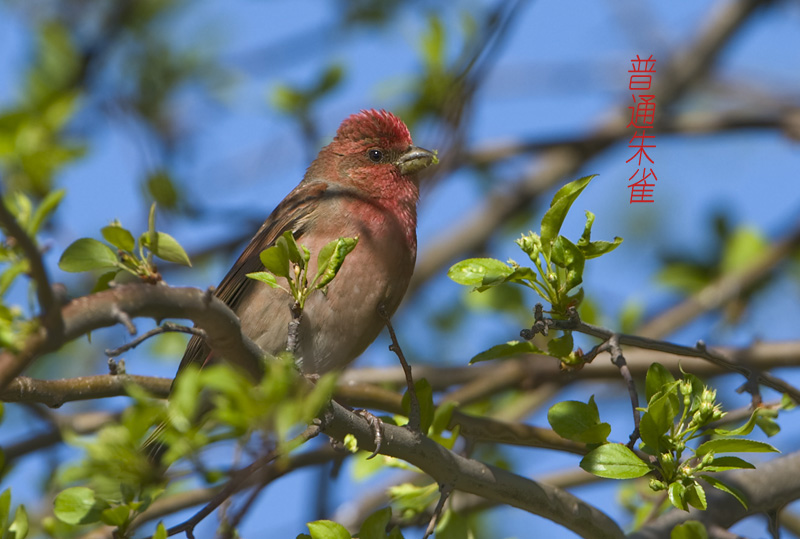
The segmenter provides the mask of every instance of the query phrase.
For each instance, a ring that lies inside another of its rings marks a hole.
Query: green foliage
[[[596,216],[590,212],[586,212],[587,219],[581,239],[575,244],[560,233],[563,222],[572,204],[595,176],[586,176],[565,185],[556,194],[542,220],[540,234],[532,232],[515,242],[534,264],[534,268],[522,266],[510,259],[507,263],[491,258],[474,258],[458,262],[449,269],[448,276],[457,283],[473,287],[476,291],[481,292],[506,283],[514,283],[531,289],[551,305],[551,315],[557,319],[565,318],[570,307],[579,307],[585,292],[580,288],[587,259],[596,258],[614,250],[623,241],[620,237],[611,242],[591,240],[591,230]],[[562,336],[549,342],[547,354],[559,358],[567,365],[581,365],[580,360],[574,352],[571,331],[564,331]],[[512,342],[493,348],[474,357],[471,362],[512,356],[518,353],[546,353],[523,343]]]
[[[420,432],[428,432],[433,422],[435,409],[433,401],[433,392],[432,388],[426,379],[422,378],[414,382],[415,390],[420,407]],[[410,394],[407,390],[403,395],[402,406],[407,417],[410,413],[410,405],[411,401]]]
[[[50,194],[56,174],[68,164],[85,154],[85,145],[66,133],[66,126],[76,113],[80,100],[80,93],[73,86],[80,68],[78,55],[68,30],[63,24],[50,20],[38,28],[36,38],[36,55],[28,70],[24,88],[20,91],[21,101],[11,108],[0,112],[0,175],[10,191],[20,191],[40,199]]]
[[[122,270],[148,282],[158,282],[161,278],[153,259],[154,256],[166,261],[188,266],[192,265],[185,251],[173,237],[155,229],[155,214],[156,206],[154,202],[150,210],[148,231],[139,235],[138,243],[131,232],[115,221],[100,231],[107,244],[92,238],[82,238],[72,243],[64,252],[59,261],[59,266],[62,270],[70,272],[79,272],[95,270],[109,270],[99,278],[95,291],[107,288],[109,283]]]
[[[279,85],[274,89],[271,97],[272,105],[280,111],[286,114],[298,117],[303,121],[309,121],[313,105],[336,89],[340,85],[345,73],[342,65],[334,64],[324,69],[313,83],[306,88],[293,87],[288,85]]]
[[[341,525],[335,522],[328,520],[318,520],[320,521],[309,522],[307,525],[311,534],[309,535],[304,534],[298,535],[298,539],[304,538],[313,539],[352,539],[350,533]]]
[[[28,533],[29,524],[27,512],[24,505],[17,506],[13,519],[10,519],[11,495],[11,488],[4,490],[0,496],[0,538],[5,539],[24,539]]]
[[[389,495],[394,507],[399,513],[403,519],[410,519],[426,510],[431,504],[435,502],[439,495],[439,488],[436,483],[432,483],[420,486],[408,483],[397,485],[389,487]]]
[[[675,526],[671,532],[670,539],[708,539],[708,534],[706,528],[701,522],[694,520],[689,520],[679,525]]]
[[[30,262],[18,243],[7,236],[0,244],[0,348],[16,350],[21,344],[38,326],[37,320],[26,317],[22,305],[8,305],[5,299],[10,289],[19,278],[29,276]],[[0,201],[8,210],[23,230],[34,242],[44,225],[57,209],[65,194],[63,190],[49,192],[38,204],[18,189],[9,193]],[[32,293],[36,284],[31,280],[30,289]]]
[[[646,378],[646,391],[647,407],[643,409],[639,429],[641,451],[656,458],[645,460],[625,446],[599,441],[600,445],[587,454],[581,462],[581,467],[598,476],[617,479],[628,479],[654,473],[649,486],[655,491],[666,490],[671,505],[687,511],[690,506],[703,510],[707,507],[705,492],[700,480],[731,494],[746,507],[746,500],[737,489],[708,474],[722,471],[755,468],[748,462],[735,456],[718,456],[724,453],[765,452],[778,452],[771,444],[735,437],[750,434],[758,422],[758,416],[769,413],[757,408],[745,424],[735,429],[709,428],[709,424],[721,420],[725,415],[716,401],[716,391],[704,386],[697,377],[684,372],[682,380],[675,380],[669,370],[655,362],[648,370]],[[594,436],[600,424],[596,406],[591,398],[588,405],[571,401],[554,405],[548,417],[553,428],[563,437],[578,441],[597,440]],[[692,449],[689,445],[693,441],[710,435],[715,437]],[[683,455],[688,448],[692,453],[691,457]]]
[[[358,238],[340,238],[327,243],[320,251],[317,258],[317,272],[309,284],[309,264],[311,253],[305,246],[298,245],[291,231],[286,231],[273,245],[260,253],[260,259],[266,271],[250,273],[246,277],[265,283],[271,287],[283,290],[293,298],[298,306],[302,310],[310,294],[317,290],[325,291],[340,269],[346,257],[357,246]],[[288,289],[278,282],[279,277],[286,281]]]
[[[606,442],[611,430],[609,423],[600,422],[599,411],[592,395],[587,404],[577,401],[563,401],[552,406],[548,412],[548,421],[555,432],[564,438],[575,441],[588,444],[602,444]]]
[[[85,448],[86,455],[81,463],[63,468],[58,477],[60,485],[76,485],[62,491],[56,498],[55,515],[62,522],[71,526],[102,523],[116,528],[124,538],[134,519],[164,492],[164,477],[143,448],[145,440],[156,440],[167,447],[161,461],[166,465],[185,459],[192,459],[208,445],[224,440],[236,440],[245,445],[257,434],[256,449],[265,445],[277,448],[284,459],[299,443],[292,439],[301,425],[308,424],[329,401],[335,382],[335,375],[323,375],[313,387],[299,376],[291,357],[268,362],[265,377],[257,384],[227,364],[209,366],[203,369],[188,368],[177,377],[172,397],[168,404],[150,399],[140,388],[131,385],[128,390],[135,402],[123,412],[119,421],[107,424],[94,436],[85,438],[65,433],[66,442]],[[204,480],[213,483],[223,477],[213,470],[205,470]],[[160,425],[155,434],[151,434],[152,425]]]
[[[387,507],[377,511],[365,519],[357,535],[358,539],[402,539],[403,537],[399,527],[393,525],[389,532],[385,531],[389,528],[389,524],[392,514],[391,508]]]
[[[606,443],[589,452],[581,461],[580,466],[587,471],[600,477],[615,479],[630,479],[640,477],[650,472],[650,467],[631,450],[622,444]]]

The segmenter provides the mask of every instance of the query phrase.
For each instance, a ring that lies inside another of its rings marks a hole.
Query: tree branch
[[[425,437],[419,437],[404,428],[386,424],[380,453],[399,458],[418,467],[433,478],[437,483],[452,485],[455,490],[476,494],[496,502],[513,506],[556,522],[583,537],[595,539],[624,537],[624,533],[614,521],[604,513],[563,490],[533,481],[504,470],[470,459],[462,457]],[[331,419],[324,425],[323,432],[341,441],[348,434],[353,434],[357,439],[360,448],[370,450],[374,448],[374,437],[367,421],[334,402],[331,408]]]
[[[207,343],[228,361],[258,379],[262,373],[261,360],[263,354],[254,343],[242,336],[238,318],[225,304],[211,293],[192,288],[176,288],[144,284],[130,284],[75,299],[61,309],[64,326],[63,334],[56,334],[43,327],[29,338],[19,353],[6,350],[0,352],[0,390],[4,388],[34,360],[43,354],[56,350],[66,343],[94,330],[115,325],[120,322],[120,312],[127,317],[149,317],[158,320],[169,318],[189,318],[208,334]]]

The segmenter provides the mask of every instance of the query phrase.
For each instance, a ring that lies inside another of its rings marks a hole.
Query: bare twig
[[[452,491],[452,487],[448,485],[440,485],[440,490],[441,494],[438,502],[434,510],[424,536],[423,539],[426,539],[432,535],[443,510],[444,505]]]
[[[190,518],[180,524],[172,527],[167,530],[169,536],[181,533],[186,533],[187,537],[191,537],[195,527],[233,494],[239,491],[248,480],[281,454],[280,450],[276,449],[269,452],[235,474],[228,482],[203,508]],[[290,446],[304,443],[318,435],[320,431],[320,426],[312,425],[305,429],[302,433],[289,442]]]
[[[410,400],[410,407],[408,428],[415,432],[419,432],[421,425],[421,414],[419,401],[417,396],[410,366],[407,362],[400,346],[388,315],[382,303],[378,309],[379,313],[384,320],[392,342],[389,349],[396,354],[404,371]]]
[[[621,349],[618,335],[614,334],[608,341],[609,351],[612,363],[618,368],[626,384],[631,401],[634,425],[634,429],[630,436],[628,446],[631,450],[639,436],[640,411],[638,410],[639,404],[638,396],[634,380],[628,367]]]
[[[0,191],[0,225],[22,250],[29,263],[31,275],[35,281],[37,298],[41,312],[41,319],[48,332],[58,336],[63,330],[63,322],[57,298],[53,291],[41,254],[35,242],[20,225],[5,205],[2,191]]]
[[[136,347],[151,337],[165,333],[172,332],[184,333],[192,335],[196,335],[203,339],[207,336],[204,330],[194,327],[190,327],[168,322],[160,326],[149,331],[130,342],[115,349],[106,349],[105,354],[110,357],[116,357],[127,351]]]
[[[748,379],[754,378],[761,384],[780,392],[789,394],[795,402],[800,403],[800,390],[772,375],[764,372],[755,373],[752,369],[729,359],[719,352],[707,348],[700,340],[695,347],[689,347],[635,335],[619,334],[605,328],[588,324],[580,320],[575,309],[573,309],[569,320],[561,320],[547,319],[547,324],[553,329],[576,331],[607,340],[616,334],[620,345],[625,345],[652,350],[661,351],[676,355],[701,358],[729,371],[738,373]],[[523,330],[524,335],[532,334],[533,330]]]

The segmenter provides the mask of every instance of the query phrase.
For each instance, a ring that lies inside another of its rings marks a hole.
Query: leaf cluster
[[[302,310],[310,294],[316,290],[325,290],[341,268],[346,256],[355,248],[358,242],[358,237],[350,238],[339,238],[328,243],[320,251],[317,258],[317,271],[309,283],[309,277],[311,253],[307,247],[298,245],[291,231],[286,231],[273,245],[260,253],[260,259],[266,271],[250,273],[246,277],[263,282],[273,288],[280,289],[292,296],[298,306]],[[286,287],[278,283],[278,278],[286,279]]]
[[[586,260],[599,257],[616,249],[623,240],[617,237],[613,242],[591,240],[591,232],[595,217],[593,213],[586,211],[586,221],[581,238],[575,243],[559,233],[568,212],[572,205],[594,177],[590,175],[568,183],[555,194],[550,206],[542,219],[540,233],[531,232],[515,242],[528,257],[535,267],[522,266],[511,259],[506,263],[492,258],[472,258],[457,263],[449,269],[448,276],[457,283],[472,287],[479,292],[508,283],[513,283],[532,289],[537,295],[550,304],[553,318],[562,319],[566,317],[568,308],[579,306],[584,296],[582,285]],[[532,344],[514,341],[496,346],[472,358],[471,362],[514,356],[520,353],[534,353],[550,355],[570,364],[581,363],[573,351],[574,345],[571,331],[564,331],[562,335],[549,341],[547,352],[542,351]]]
[[[108,270],[99,277],[94,292],[108,288],[110,282],[121,272],[126,272],[146,282],[159,282],[161,278],[154,260],[154,256],[166,261],[188,266],[192,265],[183,247],[169,234],[156,230],[155,225],[156,203],[151,206],[148,222],[148,230],[140,235],[137,241],[131,232],[116,221],[101,229],[101,234],[107,243],[91,238],[81,238],[72,243],[64,252],[59,261],[59,266],[62,270],[70,272],[81,272],[95,270]]]
[[[555,431],[562,437],[587,444],[591,450],[581,461],[581,467],[597,476],[615,479],[632,479],[651,474],[650,488],[655,491],[666,490],[672,506],[688,511],[690,505],[702,510],[707,508],[705,490],[699,480],[731,494],[746,507],[746,501],[738,489],[709,474],[729,470],[755,468],[751,463],[726,453],[761,452],[778,452],[771,444],[738,437],[750,434],[757,424],[770,436],[779,429],[773,418],[776,412],[763,409],[756,409],[747,422],[736,429],[710,428],[710,423],[720,421],[725,416],[716,400],[716,391],[706,386],[694,375],[684,373],[682,380],[676,380],[662,364],[654,363],[649,367],[646,379],[647,407],[639,409],[642,413],[639,429],[641,440],[639,455],[624,445],[608,442],[610,425],[600,422],[598,410],[592,397],[588,404],[572,401],[557,403],[549,411],[548,420]],[[709,438],[698,445],[692,447],[698,440]]]

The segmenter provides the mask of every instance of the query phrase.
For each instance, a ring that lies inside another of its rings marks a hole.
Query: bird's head
[[[417,185],[417,173],[437,161],[435,154],[428,150],[414,146],[407,126],[393,114],[384,110],[364,110],[345,119],[340,126],[332,142],[322,150],[320,156],[325,155],[335,163],[338,180],[358,187],[379,196],[392,196],[392,191],[405,185]]]

